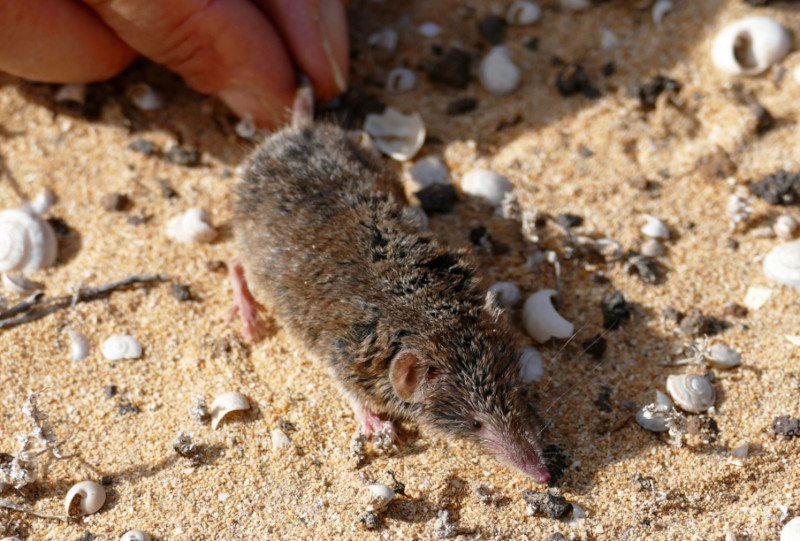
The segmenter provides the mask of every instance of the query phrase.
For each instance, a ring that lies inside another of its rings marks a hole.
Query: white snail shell
[[[734,22],[725,27],[715,38],[711,51],[712,61],[718,69],[733,75],[754,75],[762,72],[782,59],[789,51],[791,47],[791,37],[788,31],[779,23],[773,19],[765,16],[749,16]]]
[[[800,241],[793,241],[776,246],[768,253],[763,262],[763,271],[767,277],[780,283],[786,285],[800,287]]]
[[[665,416],[674,411],[674,406],[672,400],[665,394],[660,391],[656,391],[656,399],[654,403],[644,406],[637,411],[635,418],[637,423],[645,429],[655,432],[664,432],[668,430]]]
[[[75,361],[80,361],[84,359],[89,355],[90,349],[89,341],[85,335],[78,331],[70,330],[68,332],[70,339],[70,358]]]
[[[708,380],[701,376],[696,374],[669,375],[666,384],[667,391],[677,406],[685,411],[693,413],[700,413],[705,411],[714,405],[716,395],[713,387]]]
[[[75,505],[78,511],[77,516],[93,514],[98,511],[104,504],[106,497],[106,492],[102,485],[93,481],[83,481],[72,486],[65,497],[65,511],[68,516],[75,516],[75,514],[70,515],[70,511],[76,498],[81,498]]]
[[[489,92],[494,95],[501,96],[512,92],[518,88],[521,78],[521,74],[520,70],[513,62],[510,57],[508,50],[502,46],[495,46],[491,50],[482,60],[479,67],[479,79],[482,86]]]
[[[541,9],[539,5],[533,2],[521,0],[517,0],[512,3],[508,9],[506,15],[506,22],[511,25],[523,26],[532,24],[539,20],[541,16]]]
[[[499,306],[504,309],[509,309],[518,303],[521,298],[521,292],[518,286],[511,282],[503,281],[498,281],[488,288],[488,293],[493,295],[493,301]]]
[[[395,495],[395,493],[392,488],[382,484],[374,484],[367,487],[368,491],[366,495],[369,505],[369,510],[375,511],[379,511],[387,507]]]
[[[551,299],[558,293],[554,290],[544,289],[533,294],[526,300],[523,310],[523,323],[528,334],[541,344],[552,337],[567,338],[572,335],[575,326],[559,314],[553,305]]]
[[[373,138],[378,149],[385,154],[398,161],[405,161],[413,157],[422,146],[425,140],[426,130],[424,123],[420,115],[417,112],[405,115],[389,106],[382,114],[368,114],[364,124],[364,130]]]
[[[730,369],[740,365],[741,363],[741,355],[726,344],[715,344],[709,348],[709,352],[706,356],[709,363],[712,366],[719,369]]]
[[[780,537],[780,541],[800,541],[800,517],[795,517],[790,521],[782,528]]]
[[[179,242],[186,243],[205,243],[213,241],[217,237],[217,232],[210,223],[211,219],[207,211],[198,207],[194,207],[170,219],[166,226],[166,230],[167,236]]]
[[[485,169],[477,168],[469,171],[462,177],[461,184],[462,191],[468,194],[483,198],[494,205],[500,205],[505,195],[512,190],[512,184],[508,178],[493,171]]]
[[[211,418],[212,426],[215,430],[220,422],[229,412],[248,410],[250,406],[249,402],[245,396],[238,392],[225,392],[215,398],[211,405]]]
[[[43,290],[45,286],[41,283],[32,281],[28,279],[23,275],[19,274],[2,274],[2,282],[6,290],[12,293],[22,295],[28,294],[38,290]]]
[[[669,229],[660,219],[650,215],[645,215],[647,222],[641,228],[641,232],[645,235],[652,238],[669,239],[670,234]]]
[[[143,352],[142,347],[138,340],[134,336],[123,334],[118,334],[108,338],[101,344],[101,352],[106,359],[112,361],[124,359],[135,359],[141,357]]]
[[[57,241],[52,227],[37,215],[16,209],[0,210],[0,272],[32,272],[51,265],[55,262],[57,251]]]
[[[387,91],[394,93],[403,93],[414,89],[417,83],[417,76],[410,68],[394,68],[387,76],[386,87]]]
[[[120,541],[151,541],[151,537],[145,532],[140,530],[130,530],[122,535],[120,538]]]
[[[543,374],[543,361],[541,353],[537,349],[529,347],[521,348],[520,363],[520,378],[524,383],[541,381]]]

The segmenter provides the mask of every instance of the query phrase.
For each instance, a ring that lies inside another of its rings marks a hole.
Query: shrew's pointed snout
[[[545,464],[538,446],[523,436],[510,434],[487,427],[484,442],[487,448],[501,461],[521,471],[539,483],[546,484],[550,481],[551,475]]]

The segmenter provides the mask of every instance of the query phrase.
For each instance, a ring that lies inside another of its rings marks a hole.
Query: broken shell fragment
[[[160,109],[164,106],[164,98],[162,94],[155,90],[149,85],[145,83],[137,83],[127,89],[127,95],[135,107],[143,111],[152,111]]]
[[[74,361],[80,361],[84,359],[89,355],[90,347],[89,342],[86,336],[78,331],[70,330],[68,334],[70,338],[70,358]]]
[[[271,440],[273,449],[276,449],[288,446],[291,442],[287,435],[279,428],[276,428],[271,431]]]
[[[650,215],[644,215],[647,221],[645,225],[640,228],[641,232],[645,235],[652,238],[669,239],[669,229],[662,221],[655,217]]]
[[[393,93],[403,93],[414,89],[417,82],[417,76],[413,71],[407,68],[395,68],[387,75],[386,90]]]
[[[644,406],[638,410],[635,416],[636,421],[639,425],[648,430],[654,432],[665,432],[668,430],[667,421],[667,417],[674,413],[674,406],[672,400],[664,393],[660,391],[656,391],[656,398],[655,402]]]
[[[787,29],[770,17],[762,16],[749,16],[729,24],[718,34],[713,43],[711,52],[712,61],[717,68],[731,75],[753,75],[761,73],[782,59],[789,51],[791,47],[791,37]]]
[[[82,83],[70,83],[60,86],[55,95],[55,101],[58,103],[67,103],[84,104],[86,99],[87,89],[87,85]]]
[[[713,406],[716,398],[714,389],[708,380],[701,376],[696,374],[669,375],[666,384],[667,391],[678,407],[685,411],[693,413],[701,413]]]
[[[125,334],[117,334],[106,339],[101,346],[101,353],[107,360],[114,361],[124,359],[136,359],[141,357],[143,351],[140,343],[135,337]]]
[[[800,241],[792,241],[775,247],[768,253],[763,262],[763,270],[765,275],[769,278],[785,285],[800,287]]]
[[[780,536],[780,541],[800,541],[800,517],[796,517],[791,520],[782,528]]]
[[[502,308],[509,309],[518,303],[521,298],[521,292],[518,286],[511,282],[503,281],[499,281],[490,286],[488,291],[493,297],[494,303],[495,303]]]
[[[26,295],[35,291],[44,289],[44,285],[41,283],[32,281],[28,279],[23,275],[19,274],[2,274],[2,282],[5,288],[8,292],[20,295]]]
[[[526,300],[523,310],[523,323],[528,334],[540,343],[544,343],[552,337],[567,338],[572,335],[575,326],[559,314],[553,305],[551,299],[558,293],[554,290],[544,289],[533,294]]]
[[[368,498],[369,502],[368,510],[375,511],[380,511],[386,508],[396,494],[390,487],[382,484],[374,484],[368,486]]]
[[[166,229],[167,236],[178,242],[187,243],[205,243],[213,241],[217,237],[217,232],[210,223],[211,220],[208,212],[201,208],[195,207],[188,210],[172,218],[167,222]]]
[[[225,392],[215,398],[211,406],[211,416],[212,426],[215,430],[220,421],[229,413],[236,411],[241,411],[248,410],[250,406],[248,399],[239,392]]]
[[[433,184],[447,182],[449,171],[446,165],[436,156],[429,156],[416,161],[408,170],[408,173],[413,180],[423,188],[427,187]]]
[[[789,215],[781,215],[776,218],[773,224],[773,230],[778,237],[788,240],[794,238],[798,230],[799,225],[796,219]]]
[[[524,383],[533,382],[540,382],[543,375],[543,361],[541,353],[536,348],[526,347],[520,350],[520,378]]]
[[[140,530],[130,530],[124,534],[120,537],[120,541],[151,541],[151,537],[147,533]]]
[[[522,26],[533,24],[541,18],[541,9],[538,4],[529,1],[517,0],[512,3],[508,9],[506,15],[506,22],[511,25]]]
[[[663,18],[668,12],[672,10],[674,6],[672,0],[655,0],[657,1],[653,4],[651,12],[653,20],[656,25],[660,25]]]
[[[55,234],[50,224],[43,220],[37,215],[18,209],[0,210],[0,272],[32,272],[51,265],[55,262],[57,251],[57,243]]]
[[[508,50],[502,46],[495,46],[491,50],[482,60],[479,67],[479,79],[483,87],[489,92],[494,95],[499,96],[505,95],[512,92],[518,88],[521,76],[519,68],[512,62]]]
[[[368,43],[371,47],[375,47],[383,49],[389,52],[393,52],[396,48],[398,43],[398,35],[396,31],[390,28],[385,28],[370,35],[368,39]]]
[[[83,481],[72,486],[65,497],[65,511],[68,516],[80,516],[92,514],[98,511],[104,504],[106,497],[106,492],[102,485],[93,481]]]
[[[424,123],[420,115],[416,112],[408,115],[404,115],[395,109],[389,107],[381,114],[368,114],[364,124],[364,130],[373,137],[379,150],[394,159],[400,161],[405,161],[413,157],[421,147],[425,139],[426,131]]]
[[[737,367],[741,364],[741,355],[726,344],[715,344],[709,348],[707,355],[705,356],[708,362],[712,367],[720,369],[729,369]]]
[[[465,193],[479,197],[487,200],[494,205],[500,205],[505,195],[512,190],[512,184],[508,178],[493,171],[479,168],[468,172],[462,177],[461,184],[461,189]]]
[[[654,238],[650,238],[642,244],[641,251],[643,256],[652,257],[659,257],[665,254],[665,248],[663,244],[658,240]]]
[[[23,210],[31,214],[35,214],[40,215],[44,213],[52,206],[55,201],[55,196],[51,190],[44,188],[35,196],[33,200],[25,201],[22,206],[22,210]]]

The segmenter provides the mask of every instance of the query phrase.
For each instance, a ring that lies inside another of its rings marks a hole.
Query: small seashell
[[[479,67],[479,79],[483,87],[489,92],[494,95],[500,96],[505,95],[517,89],[520,83],[520,70],[511,60],[507,49],[502,46],[495,46],[490,51],[482,60]]]
[[[640,231],[645,235],[652,238],[670,239],[669,229],[662,221],[655,217],[650,215],[644,215],[647,221],[645,225],[641,227]]]
[[[713,42],[711,53],[712,61],[717,68],[732,75],[753,75],[761,73],[782,59],[789,51],[791,47],[791,37],[788,31],[779,23],[773,19],[765,16],[749,16],[734,22],[722,29]]]
[[[462,191],[468,194],[480,197],[487,200],[494,205],[499,205],[502,203],[504,196],[512,190],[512,184],[508,178],[493,171],[479,168],[468,172],[462,177],[461,184]]]
[[[647,405],[638,410],[635,417],[637,423],[644,428],[653,432],[666,432],[668,429],[666,418],[670,413],[674,412],[674,406],[672,400],[664,393],[660,391],[656,391],[656,398],[655,402]]]
[[[143,351],[140,343],[135,337],[125,334],[117,334],[106,339],[101,345],[101,353],[106,359],[112,361],[124,359],[136,359],[141,357]]]
[[[651,11],[653,20],[656,25],[660,25],[663,18],[666,13],[672,10],[674,6],[671,0],[656,0],[652,7]]]
[[[55,262],[57,251],[57,243],[55,234],[50,224],[43,220],[37,215],[16,209],[0,210],[0,272],[32,272],[51,265]]]
[[[574,11],[578,11],[586,9],[591,6],[591,0],[559,0],[559,4],[562,8]]]
[[[509,7],[506,14],[506,21],[509,25],[524,26],[532,24],[538,21],[541,16],[541,9],[539,5],[533,2],[520,0],[516,0]]]
[[[800,541],[800,517],[796,517],[790,521],[782,528],[780,536],[780,541]]]
[[[380,511],[386,508],[394,497],[395,493],[392,488],[382,484],[372,484],[367,487],[369,492],[368,497],[369,503],[368,510],[375,511]]]
[[[710,365],[715,368],[722,369],[729,369],[737,367],[741,364],[741,354],[737,352],[725,344],[715,344],[709,348],[709,352],[705,356]]]
[[[68,334],[70,338],[70,358],[74,361],[80,361],[84,359],[89,355],[90,349],[89,341],[85,335],[78,331],[73,330],[69,330]]]
[[[541,381],[543,374],[543,359],[541,354],[536,348],[526,347],[520,349],[520,379],[525,383]]]
[[[602,50],[608,50],[613,49],[619,46],[619,40],[612,30],[608,28],[603,28],[601,31],[601,38],[600,45]]]
[[[431,22],[424,22],[418,27],[417,32],[422,36],[430,38],[435,37],[441,34],[442,30],[441,26],[435,23]]]
[[[58,103],[69,103],[84,104],[86,99],[87,89],[87,85],[80,83],[71,83],[60,86],[55,95],[55,101]]]
[[[658,240],[654,238],[650,238],[643,243],[641,249],[642,255],[649,257],[659,257],[665,254],[665,248],[663,244]]]
[[[238,392],[225,392],[215,398],[211,406],[211,414],[212,428],[216,429],[220,421],[230,412],[248,410],[250,406],[249,402],[245,396]]]
[[[743,301],[744,306],[750,310],[756,310],[764,306],[771,296],[773,291],[771,288],[756,286],[752,286],[748,288]]]
[[[786,340],[793,345],[798,346],[800,346],[800,335],[787,335],[789,334],[785,335]]]
[[[217,232],[210,223],[210,215],[202,208],[194,207],[172,218],[167,222],[166,229],[167,236],[178,242],[187,243],[205,243],[213,241],[217,237]]]
[[[701,376],[696,374],[669,375],[666,384],[667,391],[677,406],[685,411],[693,413],[701,413],[713,406],[716,398],[714,389],[708,380]]]
[[[20,274],[2,274],[2,281],[5,289],[11,293],[22,295],[28,294],[38,290],[43,290],[45,286],[41,283],[32,281]]]
[[[541,344],[553,337],[566,338],[572,335],[575,326],[565,319],[556,311],[551,299],[558,292],[550,289],[543,289],[533,294],[526,300],[523,310],[523,323],[528,334]]]
[[[763,262],[763,271],[767,277],[782,284],[791,286],[800,287],[800,241],[792,241],[775,247],[768,253]]]
[[[388,74],[386,84],[386,90],[393,93],[403,93],[414,89],[417,82],[417,75],[410,69],[400,67],[402,68],[395,68]]]
[[[446,183],[449,175],[449,170],[445,164],[436,156],[429,156],[416,161],[408,170],[408,174],[420,187],[424,188],[437,183]]]
[[[145,83],[137,83],[127,89],[127,96],[136,107],[143,111],[152,111],[160,109],[164,106],[164,99],[163,95],[155,90],[149,85]]]
[[[512,282],[504,281],[498,281],[488,288],[488,292],[492,295],[495,303],[502,308],[509,309],[518,303],[521,298],[521,292],[518,286]]]
[[[151,541],[151,537],[145,532],[140,530],[130,530],[121,536],[120,541]]]
[[[36,214],[40,215],[45,213],[53,204],[55,200],[55,196],[51,190],[46,188],[41,190],[33,200],[24,202],[21,209],[31,214]]]
[[[735,457],[742,459],[747,457],[749,453],[750,449],[750,444],[747,442],[742,442],[736,447],[730,449],[730,454]]]
[[[798,223],[796,219],[789,215],[781,215],[776,218],[773,224],[773,230],[778,237],[789,240],[795,237],[798,229]]]
[[[65,497],[65,511],[68,516],[80,516],[92,514],[98,511],[104,504],[106,497],[106,492],[102,485],[93,481],[83,481],[72,486]]]
[[[235,131],[238,136],[245,139],[250,139],[254,138],[257,132],[256,126],[253,119],[249,114],[239,120],[236,124],[234,128]]]
[[[371,47],[375,47],[383,49],[389,52],[393,52],[396,48],[398,43],[398,35],[396,31],[390,28],[385,28],[370,35],[368,39],[368,43]]]
[[[279,428],[276,428],[271,431],[271,436],[272,448],[276,449],[288,446],[291,442],[287,435]]]
[[[378,149],[392,158],[399,161],[405,161],[413,157],[421,147],[425,139],[426,131],[424,123],[420,115],[416,113],[405,115],[389,106],[382,114],[368,114],[364,124],[364,130],[372,136]]]

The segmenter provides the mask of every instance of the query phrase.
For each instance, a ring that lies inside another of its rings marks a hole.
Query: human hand
[[[0,70],[32,80],[57,83],[100,81],[116,75],[141,54],[177,73],[195,90],[219,96],[239,117],[250,116],[260,126],[273,126],[283,121],[294,96],[297,68],[310,78],[318,98],[329,98],[345,91],[348,66],[348,44],[344,2],[340,0],[25,0],[0,2]]]

